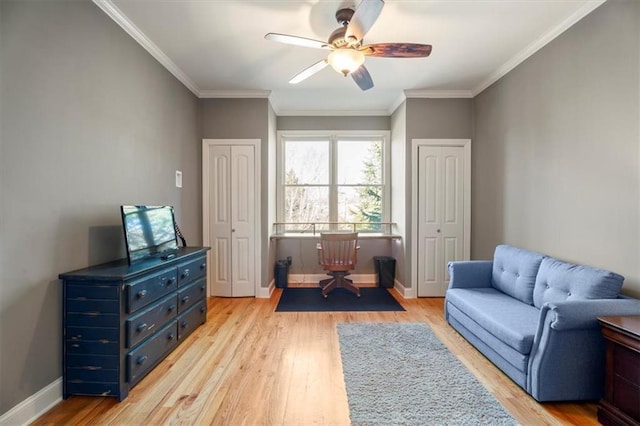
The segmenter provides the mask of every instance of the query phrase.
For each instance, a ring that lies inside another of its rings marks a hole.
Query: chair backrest
[[[320,264],[326,269],[331,270],[347,271],[353,269],[357,262],[357,251],[358,247],[357,242],[358,233],[321,233],[321,237],[318,251]]]

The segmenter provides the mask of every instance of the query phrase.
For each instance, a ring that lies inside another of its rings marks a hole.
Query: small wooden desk
[[[606,340],[606,357],[605,394],[598,407],[598,421],[604,425],[640,425],[640,315],[633,316],[614,316],[598,318],[603,336]]]

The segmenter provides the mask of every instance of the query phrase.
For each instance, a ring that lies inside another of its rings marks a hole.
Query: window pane
[[[305,186],[303,187],[285,187],[284,196],[284,218],[283,222],[329,222],[329,187],[315,187]]]
[[[382,186],[368,186],[348,187],[342,186],[338,188],[338,220],[348,222],[362,222],[373,223],[370,225],[360,225],[356,230],[381,230],[381,225],[375,224],[382,221]]]
[[[329,184],[329,141],[288,141],[284,145],[285,165],[284,184]]]
[[[338,184],[382,184],[382,141],[338,141]]]

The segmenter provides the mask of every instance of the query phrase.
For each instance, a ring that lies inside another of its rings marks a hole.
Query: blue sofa
[[[615,273],[586,266],[567,263],[545,255],[501,244],[495,250],[493,261],[456,261],[449,264],[450,282],[445,301],[445,316],[449,324],[514,381],[538,401],[596,400],[602,397],[604,388],[605,346],[597,320],[598,316],[640,314],[640,300],[618,295],[625,278]]]

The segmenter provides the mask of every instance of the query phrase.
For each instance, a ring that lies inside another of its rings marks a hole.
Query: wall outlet
[[[182,172],[177,170],[176,169],[175,176],[175,184],[177,188],[182,188]]]

